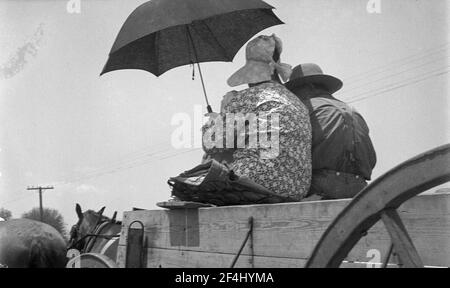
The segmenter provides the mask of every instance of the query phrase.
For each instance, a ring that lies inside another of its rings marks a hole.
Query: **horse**
[[[29,219],[14,219],[0,222],[0,267],[17,268],[61,268],[65,267],[67,261],[66,252],[66,243],[63,237],[56,229],[49,225],[42,222],[36,221]]]
[[[116,220],[117,211],[116,211],[111,219],[102,215],[106,207],[102,207],[98,212],[92,210],[88,210],[83,213],[80,205],[77,203],[75,208],[78,218],[78,222],[71,228],[68,249],[76,249],[81,253],[96,253],[104,255],[115,261],[116,259],[119,240],[119,236],[121,229],[121,222]]]

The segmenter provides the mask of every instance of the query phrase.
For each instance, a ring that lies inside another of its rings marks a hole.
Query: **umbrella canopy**
[[[110,52],[108,60],[101,74],[120,69],[143,69],[157,76],[173,68],[188,64],[213,61],[232,61],[237,52],[253,35],[266,28],[283,23],[272,11],[273,7],[260,0],[154,0],[145,3],[135,9],[125,22],[118,35]]]
[[[208,111],[212,112],[208,99],[201,69],[198,63],[214,61],[232,61],[237,52],[253,35],[266,28],[283,23],[272,11],[273,7],[260,0],[154,0],[143,4],[133,11],[124,24],[119,33],[112,48],[107,62],[101,74],[116,70],[127,69],[141,69],[158,76],[171,69],[182,65],[197,63]]]

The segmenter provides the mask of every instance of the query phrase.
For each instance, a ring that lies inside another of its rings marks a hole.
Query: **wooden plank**
[[[311,252],[321,235],[340,211],[348,204],[349,200],[335,200],[329,201],[307,202],[280,204],[222,207],[194,209],[185,209],[197,212],[188,212],[160,210],[125,212],[123,220],[124,226],[135,220],[144,221],[148,251],[158,249],[165,250],[188,251],[202,253],[234,255],[239,248],[248,230],[248,219],[251,215],[254,219],[253,246],[255,258],[268,258],[295,259],[303,261],[309,257]],[[422,258],[425,265],[438,266],[450,266],[450,209],[450,194],[424,195],[413,198],[399,208],[399,212]],[[354,262],[367,262],[370,258],[367,253],[371,250],[378,250],[382,260],[389,247],[390,238],[382,224],[378,222],[348,255],[347,260]],[[250,257],[249,245],[245,246],[241,257]],[[122,231],[120,245],[125,246],[126,231]],[[211,262],[212,267],[222,267]],[[216,258],[212,257],[218,261],[216,264],[223,264]],[[262,265],[260,260],[255,266]]]
[[[229,268],[234,258],[235,254],[219,253],[213,253],[201,251],[171,249],[149,248],[147,251],[146,263],[148,268],[183,268],[187,267],[192,268],[209,268],[213,267],[224,268]],[[258,256],[253,259],[255,267],[262,268],[279,267],[296,268],[300,268],[304,266],[306,262],[306,259],[271,257]],[[241,255],[236,263],[235,268],[252,268],[251,257],[247,255]],[[122,258],[125,253],[125,246],[119,246],[119,254],[118,262],[123,263]]]
[[[392,209],[388,209],[382,213],[381,217],[384,224],[389,234],[393,244],[393,247],[398,255],[402,265],[403,265],[407,268],[419,268],[424,267],[418,253],[401,219],[396,210]]]
[[[308,252],[316,242],[324,228],[345,205],[349,201],[331,201],[315,202],[310,205],[301,205],[305,203],[267,205],[241,206],[199,209],[200,244],[199,249],[211,251],[225,252],[238,249],[248,230],[248,217],[253,216],[255,220],[255,249],[258,249],[258,243],[269,245],[271,250],[278,250],[286,252],[287,257],[290,253],[285,250],[290,248],[284,244],[294,245],[292,235],[305,245],[309,245]],[[124,222],[129,222],[135,219],[143,219],[149,236],[148,242],[150,247],[171,247],[170,238],[176,234],[176,229],[185,229],[181,220],[179,226],[169,221],[176,218],[173,211],[159,211],[142,211],[125,214]],[[267,247],[261,247],[261,253],[268,248]],[[314,234],[316,239],[310,239]],[[284,241],[282,244],[278,240]]]
[[[222,268],[228,268],[234,256],[233,254],[224,254],[184,250],[165,249],[155,248],[147,249],[147,254],[146,258],[147,268],[209,268],[213,267]],[[279,267],[288,268],[303,268],[307,259],[256,256],[253,260],[256,268],[275,268]],[[340,268],[380,268],[382,263],[358,262],[351,262],[345,261]],[[252,268],[251,257],[247,255],[242,255],[236,263],[236,268]],[[119,254],[118,262],[125,263],[121,260],[125,255],[125,246],[119,246]],[[399,268],[398,264],[389,264],[387,268]]]
[[[206,207],[215,207],[215,205],[202,203],[189,201],[165,201],[163,202],[158,202],[156,205],[159,207],[169,209],[196,209]]]

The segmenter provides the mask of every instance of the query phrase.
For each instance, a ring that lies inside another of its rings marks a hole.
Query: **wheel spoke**
[[[408,268],[412,268],[423,267],[423,264],[415,247],[399,215],[395,209],[387,209],[381,213],[381,218],[389,234],[395,251],[398,256],[401,263],[404,267]]]
[[[384,260],[383,259],[382,268],[387,268],[387,267],[389,263],[389,261],[391,257],[391,255],[393,251],[393,244],[391,243],[388,250]]]
[[[397,208],[411,198],[433,187],[450,181],[450,143],[419,155],[395,167],[379,177],[354,197],[352,201],[345,207],[333,221],[322,235],[312,252],[305,266],[309,268],[318,267],[339,267],[343,260],[368,230],[379,221],[382,214],[385,209]],[[408,252],[408,247],[401,240],[405,240],[409,246],[414,247],[411,241],[406,241],[410,237],[400,237],[408,234],[400,232],[396,243],[399,248],[394,247],[395,253],[400,254],[400,248],[404,248]],[[413,264],[422,264],[416,252],[416,258],[410,258]],[[391,220],[388,224],[394,227],[399,226]],[[403,258],[407,258],[410,253],[404,253]],[[390,232],[397,236],[393,227]],[[387,213],[383,218],[390,219]],[[407,261],[403,259],[399,261]]]

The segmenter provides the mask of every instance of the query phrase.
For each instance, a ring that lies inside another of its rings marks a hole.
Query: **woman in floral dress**
[[[275,193],[281,196],[288,197],[300,201],[306,194],[309,189],[311,176],[311,128],[308,111],[301,101],[281,84],[278,75],[287,80],[291,71],[289,65],[279,63],[279,56],[282,50],[280,38],[273,36],[260,36],[249,42],[246,48],[247,64],[229,78],[228,83],[231,87],[243,84],[248,84],[249,88],[239,91],[232,91],[226,94],[222,102],[221,113],[210,115],[210,119],[203,129],[203,144],[206,154],[215,155],[219,153],[233,152],[233,162],[229,163],[230,168],[239,176],[245,176]],[[234,120],[243,115],[246,120],[245,125],[238,126]],[[227,133],[227,127],[232,123],[235,133]],[[223,127],[223,134],[217,130],[218,124]],[[220,137],[217,131],[222,135],[221,139],[215,137]],[[246,141],[240,142],[240,137]],[[269,140],[264,142],[265,136]]]

